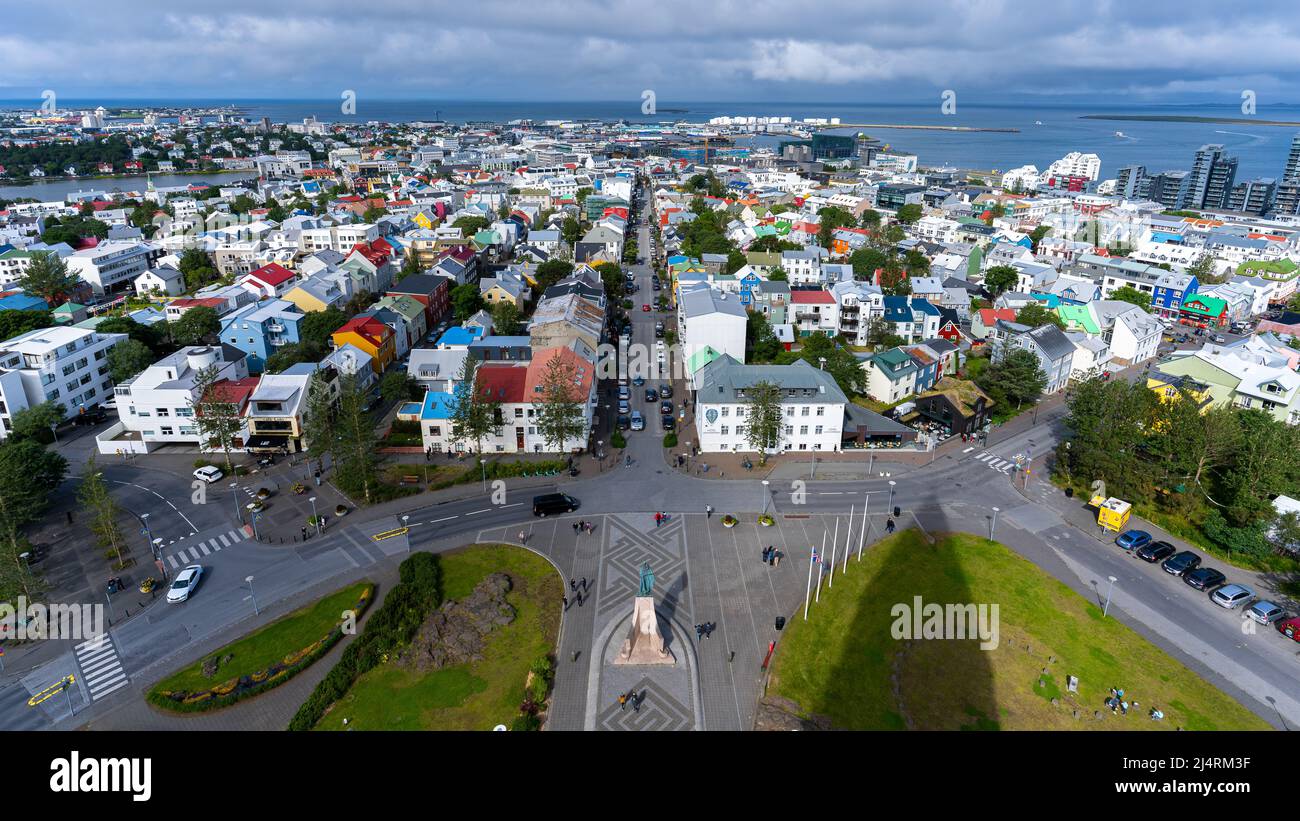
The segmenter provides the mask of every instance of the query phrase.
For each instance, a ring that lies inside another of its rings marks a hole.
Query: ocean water
[[[1100,155],[1103,178],[1113,177],[1118,167],[1142,163],[1151,172],[1190,167],[1194,151],[1205,143],[1221,143],[1239,159],[1238,179],[1280,177],[1291,140],[1300,128],[1238,123],[1145,122],[1080,119],[1085,114],[1103,114],[1244,117],[1237,104],[1147,106],[1054,104],[1029,102],[1004,105],[964,104],[958,99],[955,114],[944,115],[937,93],[932,104],[804,103],[795,101],[752,103],[658,101],[657,115],[643,115],[640,97],[621,101],[519,102],[436,100],[372,100],[358,96],[355,115],[343,115],[338,100],[60,100],[61,107],[73,109],[124,106],[238,106],[249,119],[268,117],[275,122],[294,122],[313,116],[325,121],[405,121],[441,119],[453,122],[480,121],[505,122],[514,119],[590,119],[649,123],[679,120],[698,122],[717,116],[839,117],[844,123],[972,126],[1020,129],[1014,133],[918,131],[877,128],[862,129],[897,150],[917,154],[922,164],[1004,171],[1029,163],[1042,168],[1071,150]],[[1260,105],[1254,119],[1300,121],[1300,105]],[[0,100],[0,108],[32,107],[40,101]]]

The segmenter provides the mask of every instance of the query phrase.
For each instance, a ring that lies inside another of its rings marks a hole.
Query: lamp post
[[[313,512],[313,521],[318,536],[320,535],[321,529],[321,525],[319,517],[317,513],[316,505],[317,497],[313,496],[308,499],[311,504]]]
[[[403,528],[409,530],[408,523],[410,517],[409,514],[403,514],[401,518],[403,524]],[[410,542],[409,533],[405,534],[406,535],[407,549],[408,555],[410,552]]]
[[[151,532],[148,521],[150,513],[146,512],[141,514],[140,515],[140,520],[151,549],[153,550],[154,539]]]
[[[30,552],[24,552],[20,554],[20,557],[23,561],[24,567],[26,571],[29,576],[31,575],[30,566]]]
[[[896,481],[891,479],[887,482],[890,488],[889,495],[889,500],[888,509],[892,512],[893,508],[894,496]]]
[[[481,457],[479,461],[481,466],[482,474],[483,492],[486,493],[487,491],[486,476],[486,459]]]
[[[770,482],[766,478],[760,482],[763,488],[762,495],[762,508],[759,516],[766,515],[768,500],[768,490]]]
[[[993,541],[994,534],[996,526],[998,514],[1001,509],[995,506],[992,509],[992,515],[990,523],[989,540]]]
[[[250,590],[250,598],[253,604],[255,612],[255,615],[261,615],[256,600],[253,585],[254,578],[253,574],[246,577],[245,581],[248,585]]]
[[[237,492],[238,492],[238,482],[231,482],[230,487],[232,491],[232,498],[233,498],[238,520],[241,524],[243,523],[242,512],[239,504]]]
[[[258,512],[255,508],[256,503],[249,503],[250,515],[250,522],[253,532],[254,539],[259,540],[260,538],[258,532],[257,523],[259,516]]]
[[[1108,577],[1109,583],[1103,610],[1103,618],[1107,617],[1113,586],[1118,577],[1112,575]]]
[[[597,446],[596,455],[598,459],[599,470],[603,472],[603,440],[597,439]]]
[[[55,444],[59,444],[59,440],[57,434],[57,423],[52,422],[49,426],[51,431],[54,438]]]

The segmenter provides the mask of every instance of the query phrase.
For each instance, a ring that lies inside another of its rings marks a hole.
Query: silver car
[[[1248,607],[1245,614],[1258,623],[1266,625],[1271,624],[1281,619],[1286,615],[1286,611],[1278,605],[1270,601],[1261,600]]]
[[[1229,609],[1234,609],[1255,598],[1255,592],[1250,588],[1244,585],[1232,583],[1223,586],[1215,590],[1210,596],[1211,600],[1222,607]]]

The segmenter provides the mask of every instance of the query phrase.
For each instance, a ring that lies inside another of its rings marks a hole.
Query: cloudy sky
[[[219,3],[143,0],[4,1],[4,26],[0,28],[0,99],[38,98],[45,88],[67,98],[337,98],[343,88],[381,99],[609,100],[638,99],[643,89],[655,89],[661,106],[674,101],[906,101],[932,98],[943,89],[956,89],[967,101],[1008,102],[1017,98],[1149,102],[1237,101],[1242,89],[1254,89],[1261,102],[1300,102],[1300,21],[1292,2],[1110,2],[961,0],[603,0],[456,0],[223,0]]]

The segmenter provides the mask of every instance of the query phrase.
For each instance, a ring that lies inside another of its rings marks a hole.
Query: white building
[[[136,278],[150,269],[156,259],[162,255],[162,249],[148,243],[112,240],[100,242],[96,247],[80,250],[65,258],[69,271],[78,275],[81,280],[90,284],[97,295],[119,291],[131,286]]]
[[[678,322],[681,356],[688,369],[687,377],[693,376],[689,370],[697,352],[709,347],[718,353],[730,356],[740,362],[745,361],[747,314],[739,299],[704,286],[697,286],[681,292],[678,304]]]
[[[6,437],[11,429],[11,416],[18,411],[50,401],[62,404],[65,409],[65,419],[70,419],[111,396],[112,384],[107,361],[108,350],[126,338],[125,334],[102,333],[72,326],[56,326],[27,332],[0,344],[0,438]]]
[[[705,366],[695,398],[696,422],[701,452],[740,452],[753,450],[747,439],[746,416],[750,406],[745,391],[760,381],[779,385],[782,395],[781,414],[784,421],[775,451],[838,451],[841,445],[847,399],[831,375],[802,360],[790,365],[744,365],[733,358],[723,356]]]

